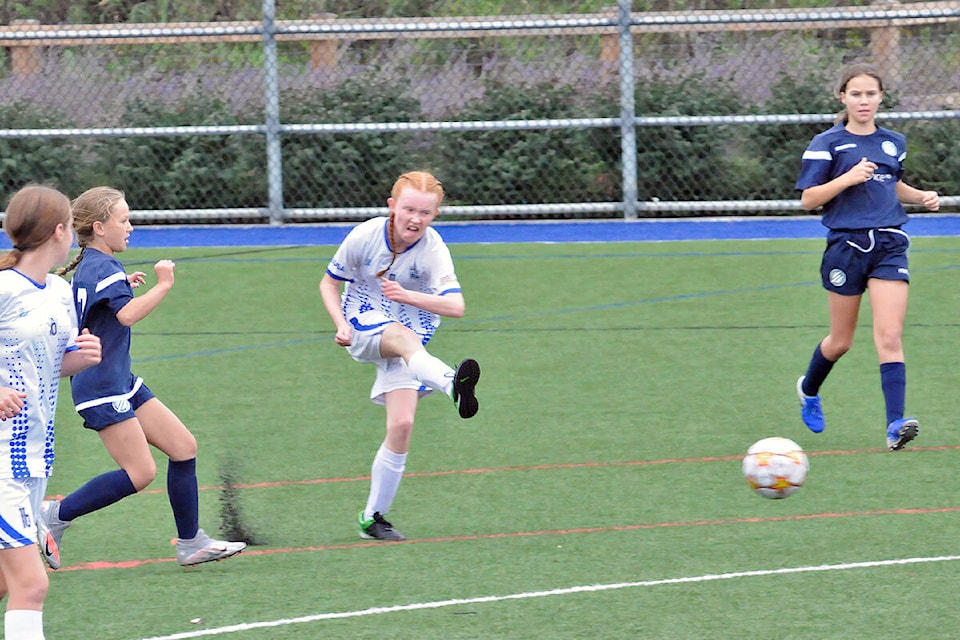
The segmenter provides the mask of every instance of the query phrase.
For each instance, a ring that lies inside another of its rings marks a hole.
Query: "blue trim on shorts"
[[[0,540],[0,544],[2,544],[3,548],[17,548],[30,545],[36,542],[22,535],[20,531],[16,529],[5,520],[0,517],[0,529],[12,539],[13,544]]]
[[[361,331],[365,332],[374,330],[396,322],[395,320],[390,320],[383,322],[371,325],[363,325],[355,318],[350,318],[349,322],[357,331]]]

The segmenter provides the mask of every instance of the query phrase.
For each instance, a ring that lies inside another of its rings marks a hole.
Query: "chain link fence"
[[[0,77],[0,182],[4,198],[27,182],[51,182],[72,196],[97,183],[122,188],[139,222],[290,222],[355,220],[381,212],[393,181],[403,171],[424,168],[441,177],[448,194],[445,218],[543,218],[763,214],[789,215],[801,212],[793,186],[808,139],[830,125],[839,105],[834,86],[847,63],[869,61],[883,72],[887,89],[881,123],[908,135],[907,181],[943,194],[945,210],[958,210],[960,197],[960,0],[894,3],[764,2],[760,9],[702,9],[657,12],[659,3],[605,7],[588,1],[565,3],[562,12],[524,3],[508,8],[534,12],[492,16],[456,15],[463,3],[435,3],[430,16],[388,17],[324,14],[288,16],[282,1],[265,3],[259,20],[198,23],[45,24],[29,19],[0,28],[0,40],[8,53]]]

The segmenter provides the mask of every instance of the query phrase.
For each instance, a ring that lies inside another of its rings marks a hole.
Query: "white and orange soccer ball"
[[[809,468],[808,458],[800,446],[792,440],[782,437],[768,437],[758,441],[749,448],[742,462],[742,472],[748,484],[760,496],[771,499],[782,499],[790,496],[803,486],[806,480]]]

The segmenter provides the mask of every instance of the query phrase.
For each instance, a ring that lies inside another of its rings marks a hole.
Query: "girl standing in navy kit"
[[[115,255],[125,250],[132,230],[129,207],[122,192],[108,187],[96,187],[81,194],[73,203],[74,225],[82,252],[61,273],[77,270],[71,282],[80,327],[88,327],[103,339],[103,361],[71,379],[74,404],[86,427],[96,431],[119,468],[95,477],[60,501],[44,501],[40,523],[42,555],[53,570],[60,567],[60,544],[64,532],[74,519],[114,503],[147,487],[158,471],[150,450],[151,444],[168,456],[167,491],[177,530],[176,559],[183,566],[227,558],[245,549],[245,543],[211,539],[199,526],[198,483],[196,473],[197,440],[175,414],[161,402],[131,369],[131,326],[153,312],[174,285],[174,262],[162,259],[154,267],[158,283],[136,298],[132,289],[145,283],[146,273],[136,272],[128,275]]]
[[[908,261],[909,236],[901,228],[909,219],[902,204],[922,205],[932,212],[939,209],[939,194],[918,189],[903,182],[903,163],[906,157],[906,141],[903,135],[876,125],[875,118],[883,96],[883,80],[870,65],[860,64],[851,66],[842,78],[838,95],[845,109],[834,127],[814,137],[802,158],[801,172],[796,184],[804,209],[813,210],[822,206],[822,222],[829,230],[821,265],[822,284],[828,292],[831,331],[816,347],[805,375],[796,382],[803,422],[816,434],[826,428],[818,391],[836,361],[852,347],[863,292],[869,291],[873,318],[873,334],[880,365],[881,384],[886,406],[886,445],[892,451],[900,450],[920,433],[916,418],[904,418],[906,375],[902,338],[907,306],[909,278]]]

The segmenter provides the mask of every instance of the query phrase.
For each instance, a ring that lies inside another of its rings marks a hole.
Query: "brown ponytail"
[[[13,246],[12,250],[0,257],[0,270],[12,268],[18,264],[23,253],[41,246],[53,235],[58,225],[68,225],[71,213],[70,199],[55,188],[44,185],[31,184],[22,188],[12,196],[7,206],[3,227]]]

